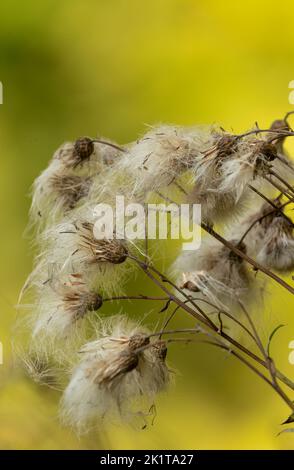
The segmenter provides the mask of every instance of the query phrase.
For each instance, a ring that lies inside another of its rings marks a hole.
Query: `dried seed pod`
[[[282,212],[276,209],[266,202],[261,206],[259,210],[248,215],[235,226],[232,229],[235,237],[243,238],[246,245],[249,256],[254,258],[263,265],[269,268],[283,272],[291,271],[294,267],[293,262],[294,257],[293,246],[293,221]],[[282,208],[282,202],[277,199],[273,201],[277,208]]]
[[[278,119],[274,121],[273,122],[270,127],[271,130],[282,131],[289,131],[290,129],[290,127],[288,123],[283,119]]]
[[[217,306],[228,308],[236,307],[239,301],[250,298],[251,302],[253,300],[252,295],[255,291],[255,287],[254,278],[243,259],[228,248],[216,241],[202,242],[202,247],[194,252],[184,253],[178,258],[175,264],[176,271],[181,273],[182,278],[180,287],[190,292],[199,292],[196,297],[200,296]],[[238,240],[231,240],[241,251],[246,252],[245,244],[238,244]]]
[[[103,174],[113,163],[121,152],[116,144],[105,141],[95,141],[88,137],[83,137],[74,142],[67,142],[60,147],[54,154],[48,166],[35,181],[33,187],[33,198],[30,213],[32,223],[37,223],[39,228],[43,228],[50,224],[54,223],[63,217],[67,211],[74,209],[84,196],[88,196],[89,190],[92,182],[95,181],[97,185],[103,185],[105,181]]]
[[[265,161],[267,162],[271,162],[277,158],[277,150],[274,144],[272,143],[261,141],[257,141],[256,143],[256,147],[253,155],[255,154],[259,155],[259,160],[261,164]]]
[[[152,345],[152,351],[155,355],[157,357],[162,361],[165,362],[167,355],[167,349],[166,342],[161,340],[159,341],[158,341]]]
[[[90,158],[94,151],[94,144],[92,139],[88,137],[82,137],[78,139],[77,139],[75,143],[74,144],[74,154],[80,162],[82,162]]]
[[[128,251],[123,241],[112,239],[96,239],[94,235],[94,225],[88,222],[83,222],[76,225],[79,238],[78,246],[85,251],[86,257],[86,261],[90,264],[108,262],[112,264],[121,264],[127,259]]]
[[[287,122],[283,119],[274,120],[271,126],[270,129],[274,131],[282,131],[280,132],[287,131],[285,132],[290,131],[290,127]],[[284,137],[280,137],[272,142],[276,147],[277,151],[282,154],[284,154],[283,147],[284,141],[285,143],[286,136]],[[269,135],[270,138],[274,138],[271,132]]]
[[[105,336],[101,331],[101,338],[85,345],[81,350],[82,360],[73,372],[70,382],[64,394],[62,402],[63,410],[63,416],[67,423],[76,426],[80,430],[86,430],[92,424],[98,424],[102,418],[109,418],[116,414],[116,418],[129,418],[133,414],[144,413],[144,410],[133,410],[134,405],[141,405],[138,401],[144,399],[149,402],[148,409],[156,394],[164,388],[169,381],[169,372],[162,359],[163,353],[156,354],[153,346],[149,345],[149,340],[147,332],[142,332],[137,325],[122,317],[115,317],[107,328],[112,328],[111,336]],[[141,406],[146,406],[143,400]],[[163,346],[160,351],[164,350]]]
[[[133,335],[126,341],[121,340],[125,347],[120,353],[118,353],[111,363],[107,364],[105,368],[101,373],[96,379],[96,383],[103,384],[103,383],[111,385],[115,379],[123,374],[130,372],[138,366],[139,362],[139,357],[141,357],[141,353],[140,349],[148,345],[150,341],[148,336],[141,333],[137,333]]]
[[[101,297],[98,293],[92,292],[84,292],[80,290],[72,290],[72,288],[70,292],[65,293],[62,299],[65,305],[65,310],[72,314],[73,320],[77,320],[84,317],[87,311],[97,311],[101,307],[103,302]]]
[[[31,275],[27,285],[31,285],[35,282],[44,282],[48,277],[48,267],[63,275],[69,275],[73,273],[82,275],[84,281],[90,289],[98,290],[105,297],[116,295],[123,295],[125,283],[131,270],[137,268],[136,264],[129,261],[129,250],[136,251],[136,245],[124,240],[101,238],[103,239],[96,238],[94,234],[94,224],[85,219],[81,219],[73,223],[69,222],[58,224],[43,232],[42,241],[42,252],[38,258],[35,269]]]
[[[113,386],[115,379],[117,379],[121,376],[130,372],[135,369],[138,365],[139,361],[138,355],[131,351],[127,350],[120,353],[120,354],[113,358],[112,362],[106,364],[104,369],[101,372],[95,379],[95,383],[100,385],[104,385]]]
[[[203,152],[201,158],[196,158],[193,167],[193,187],[188,197],[188,202],[193,203],[201,204],[202,217],[204,221],[210,225],[216,222],[222,222],[240,214],[246,207],[250,193],[247,186],[255,179],[268,173],[270,169],[269,163],[273,161],[277,156],[277,152],[275,146],[265,141],[247,137],[240,140],[235,136],[228,134],[221,135],[219,134],[214,136],[214,144],[209,148]]]
[[[89,160],[95,149],[93,140],[88,137],[82,137],[77,139],[74,143],[66,143],[59,149],[57,151],[54,158],[61,160],[64,165],[69,168],[75,168],[82,165]]]
[[[273,218],[267,229],[264,237],[260,242],[260,249],[257,255],[257,261],[268,268],[276,270],[282,273],[291,272],[294,268],[294,243],[293,224],[291,220],[284,217],[278,213]]]
[[[52,340],[67,337],[71,333],[71,328],[89,312],[98,311],[102,305],[103,301],[100,295],[96,292],[89,290],[83,281],[81,276],[76,274],[71,274],[64,283],[59,279],[54,277],[45,284],[41,285],[38,290],[36,302],[34,308],[35,310],[31,319],[33,323],[33,337],[38,337],[41,342],[40,335],[44,338]]]
[[[213,154],[217,164],[221,163],[221,159],[222,160],[229,157],[235,153],[238,149],[238,143],[236,137],[233,135],[226,133],[221,134],[217,133],[212,133],[214,141],[213,146],[207,150],[202,152],[205,159]]]
[[[129,183],[128,190],[137,200],[141,197],[146,198],[150,192],[166,188],[177,178],[188,170],[192,165],[195,157],[203,148],[207,139],[211,139],[210,131],[203,128],[186,128],[178,126],[169,126],[165,125],[152,128],[151,130],[140,139],[129,146],[126,153],[122,157],[118,163],[116,170],[119,174],[127,175]]]
[[[148,336],[144,334],[137,334],[139,333],[135,334],[130,337],[128,345],[130,350],[133,351],[137,350],[144,347],[144,346],[148,345],[150,341]]]

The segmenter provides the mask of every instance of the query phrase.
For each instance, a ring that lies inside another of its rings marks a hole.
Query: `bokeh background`
[[[1,230],[0,297],[0,336],[4,349],[4,364],[0,366],[0,449],[75,449],[84,448],[175,449],[179,448],[214,449],[244,449],[253,448],[276,449],[294,448],[293,434],[276,437],[282,420],[287,417],[288,410],[270,388],[231,358],[205,345],[175,348],[170,350],[170,362],[180,371],[175,388],[158,400],[156,422],[144,431],[116,426],[104,427],[95,436],[78,438],[69,430],[60,425],[57,418],[58,394],[39,388],[14,369],[11,354],[13,327],[17,314],[14,307],[20,289],[32,265],[32,253],[28,239],[23,236],[30,202],[29,189],[34,179],[46,165],[53,152],[62,142],[83,135],[102,135],[123,143],[133,140],[144,130],[144,125],[159,122],[173,123],[186,125],[217,122],[225,128],[240,131],[252,126],[256,120],[262,126],[267,126],[290,109],[288,84],[294,77],[294,11],[292,1],[249,0],[245,2],[209,0],[44,0],[40,2],[11,0],[0,5],[0,76],[4,89],[4,103],[0,107],[0,144],[1,148],[0,197]],[[272,350],[280,368],[293,378],[294,368],[288,361],[290,340],[294,339],[294,302],[282,288],[272,286],[270,290],[264,313],[255,312],[268,322],[262,325],[266,333],[279,323],[287,324],[274,339]],[[130,306],[133,316],[143,313]],[[189,320],[179,319],[178,323],[189,325]],[[143,281],[138,279],[136,285],[139,290]]]

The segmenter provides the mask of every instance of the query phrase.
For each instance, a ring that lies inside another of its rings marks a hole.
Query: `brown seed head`
[[[124,244],[120,240],[112,239],[95,239],[93,231],[94,227],[93,224],[86,222],[82,222],[79,229],[80,241],[81,239],[80,245],[89,251],[91,255],[90,263],[107,262],[114,264],[119,264],[123,263],[127,259],[128,251]]]
[[[149,337],[144,334],[134,334],[129,340],[129,349],[132,351],[134,351],[148,345],[150,341],[149,338]]]
[[[74,154],[77,158],[79,161],[79,163],[83,162],[86,160],[88,160],[94,151],[94,144],[92,139],[88,137],[84,137],[77,139],[74,145]]]
[[[289,125],[288,124],[285,120],[281,119],[277,120],[275,120],[272,124],[270,128],[271,130],[284,131],[289,131],[290,129]]]
[[[237,146],[237,142],[235,137],[229,134],[225,134],[219,138],[217,144],[218,154],[218,158],[224,158],[229,156],[236,151]]]
[[[96,311],[102,306],[103,302],[102,297],[97,293],[92,292],[85,295],[85,303],[87,306],[87,310],[92,311]]]
[[[96,377],[95,382],[101,385],[111,385],[114,380],[130,372],[136,368],[139,362],[138,355],[133,352],[134,351],[125,350],[113,358],[113,360],[106,364],[104,368],[100,374]]]
[[[276,159],[277,155],[277,150],[276,146],[272,143],[264,142],[258,142],[256,145],[256,153],[258,153],[262,155],[265,159],[267,161],[272,161]]]
[[[166,358],[167,354],[167,349],[166,342],[164,341],[158,341],[152,345],[152,351],[154,354],[159,360],[164,362]]]
[[[283,132],[290,131],[291,129],[287,122],[283,119],[279,120],[275,120],[272,124],[270,128],[271,130]],[[286,136],[281,137],[280,135],[279,138],[275,140],[273,140],[273,143],[276,147],[278,152],[283,152],[283,145],[286,138]],[[273,134],[269,135],[272,139],[273,135]]]

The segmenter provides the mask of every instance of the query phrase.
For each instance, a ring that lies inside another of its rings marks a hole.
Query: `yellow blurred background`
[[[288,84],[294,77],[294,15],[293,2],[267,0],[239,2],[227,0],[62,0],[25,1],[11,0],[0,4],[0,77],[4,90],[4,102],[0,107],[1,170],[0,174],[1,206],[0,338],[4,348],[4,364],[0,366],[0,449],[78,449],[82,448],[143,449],[283,449],[294,448],[293,434],[277,436],[281,422],[290,412],[268,386],[239,363],[207,345],[172,347],[169,358],[171,364],[180,371],[174,388],[158,400],[156,422],[144,431],[118,426],[103,428],[95,436],[78,438],[69,430],[60,425],[57,417],[59,395],[37,386],[12,368],[11,344],[16,313],[14,306],[20,289],[32,266],[32,253],[29,240],[23,237],[30,203],[29,189],[34,179],[46,165],[54,150],[63,142],[84,135],[102,135],[121,143],[134,140],[147,124],[163,122],[187,125],[217,122],[227,129],[238,131],[251,127],[257,121],[262,126],[267,126],[290,109]],[[272,286],[270,290],[264,316],[268,321],[261,326],[267,334],[278,323],[286,324],[273,341],[272,352],[280,368],[294,379],[294,366],[289,363],[289,342],[294,339],[294,302],[282,288]],[[189,320],[179,319],[174,324],[189,324]],[[131,314],[142,315],[132,305]],[[140,279],[135,283],[140,290]]]

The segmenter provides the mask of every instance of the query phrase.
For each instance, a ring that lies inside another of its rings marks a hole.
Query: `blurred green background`
[[[294,77],[294,10],[292,1],[250,0],[244,2],[209,0],[44,0],[40,2],[11,0],[0,5],[0,76],[4,89],[4,104],[0,105],[1,187],[1,219],[0,338],[4,347],[4,364],[0,366],[0,449],[34,449],[123,448],[167,449],[172,448],[221,449],[256,448],[275,449],[294,448],[293,435],[276,436],[289,411],[270,388],[234,360],[205,345],[171,348],[170,361],[180,372],[176,387],[157,401],[158,415],[153,426],[141,431],[119,426],[102,429],[96,436],[78,439],[71,431],[60,426],[57,416],[58,395],[36,386],[11,368],[11,342],[16,314],[14,306],[20,289],[32,266],[32,254],[28,240],[23,237],[30,203],[29,189],[34,179],[46,165],[53,152],[62,142],[83,135],[102,135],[122,143],[134,140],[147,124],[163,122],[187,125],[217,122],[227,129],[244,130],[257,122],[262,126],[267,126],[291,108],[288,101],[288,84]],[[288,324],[275,338],[272,350],[280,368],[293,378],[294,366],[289,364],[289,342],[294,339],[293,301],[285,290],[270,286],[263,328],[266,334],[278,323]],[[189,320],[178,319],[178,323],[189,325]]]

